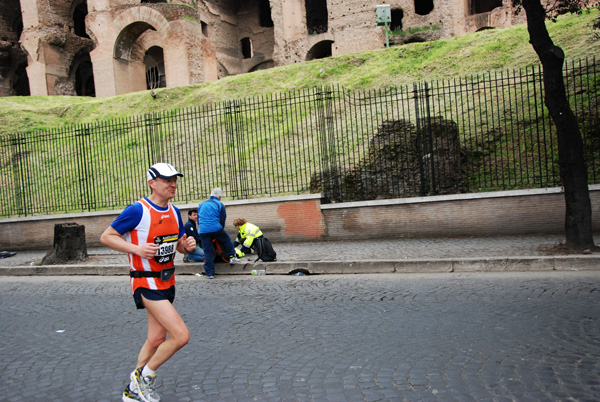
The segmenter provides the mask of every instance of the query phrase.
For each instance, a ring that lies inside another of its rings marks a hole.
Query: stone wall
[[[456,195],[437,196],[324,205],[322,206],[326,232],[325,237],[334,240],[341,240],[363,235],[368,238],[429,237],[495,236],[558,233],[564,233],[565,209],[564,195],[561,188],[522,190]],[[600,185],[590,186],[590,197],[592,205],[593,231],[600,232]]]
[[[226,229],[233,238],[237,234],[231,222],[237,217],[242,217],[259,226],[268,238],[276,242],[375,239],[380,238],[489,236],[564,233],[565,200],[561,188],[542,189],[408,198],[321,205],[321,194],[234,201],[225,201],[228,216]],[[85,226],[87,247],[99,246],[99,237],[115,218],[120,211],[101,212],[9,219],[0,219],[0,250],[52,249],[54,224],[73,222]],[[592,185],[590,191],[594,232],[600,232],[600,185]],[[187,222],[187,211],[197,205],[179,205],[183,220]]]
[[[15,94],[16,83],[19,78],[18,68],[23,72],[23,58],[7,57],[7,47],[15,46],[27,55],[27,72],[31,95],[80,95],[105,97],[147,89],[145,74],[153,68],[160,72],[163,85],[170,87],[194,84],[233,75],[317,58],[376,49],[385,46],[384,28],[375,24],[375,7],[380,1],[338,0],[176,0],[159,1],[121,0],[75,0],[57,1],[35,0],[4,0],[0,6],[0,29],[10,45],[0,43],[0,81],[1,95]],[[393,12],[392,26],[407,30],[411,28],[436,27],[433,34],[421,34],[410,40],[430,40],[467,33],[490,27],[506,27],[518,22],[524,22],[523,16],[513,16],[510,0],[489,0],[487,8],[472,15],[471,0],[393,0],[388,2]],[[164,60],[146,57],[154,47],[162,50]]]

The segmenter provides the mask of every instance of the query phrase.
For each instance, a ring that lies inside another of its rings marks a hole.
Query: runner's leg
[[[146,340],[138,356],[138,360],[136,368],[144,367],[155,353],[159,345],[165,341],[167,332],[153,317],[147,309],[148,332]],[[146,299],[143,300],[146,304]]]
[[[188,343],[190,334],[188,329],[185,323],[172,304],[167,300],[149,300],[143,297],[144,305],[148,312],[148,338],[141,351],[138,363],[146,361],[143,365],[147,365],[151,370],[156,370],[173,355],[180,349]],[[165,340],[167,332],[169,337]]]

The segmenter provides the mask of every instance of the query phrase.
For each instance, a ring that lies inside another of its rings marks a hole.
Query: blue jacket
[[[224,228],[226,219],[226,210],[224,204],[219,201],[217,197],[211,196],[209,199],[199,204],[198,211],[198,218],[199,234],[216,232]]]

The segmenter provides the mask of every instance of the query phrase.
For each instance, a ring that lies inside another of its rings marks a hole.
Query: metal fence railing
[[[119,209],[147,194],[145,171],[153,162],[168,161],[185,174],[178,186],[177,203],[195,202],[206,198],[212,187],[222,187],[229,200],[322,191],[330,202],[454,193],[560,186],[556,131],[544,105],[541,67],[533,67],[522,71],[509,71],[367,91],[349,91],[335,87],[317,88],[217,103],[205,107],[171,111],[39,132],[17,133],[0,138],[0,217],[26,216],[59,213]],[[580,124],[590,184],[600,182],[600,76],[595,58],[567,62],[564,71],[569,100]]]

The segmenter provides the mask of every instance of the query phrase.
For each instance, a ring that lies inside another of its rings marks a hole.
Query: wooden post
[[[85,261],[87,257],[87,248],[85,238],[85,226],[74,223],[62,223],[60,224],[55,224],[54,231],[54,238],[53,249],[42,259],[42,265],[62,264],[71,261]]]

